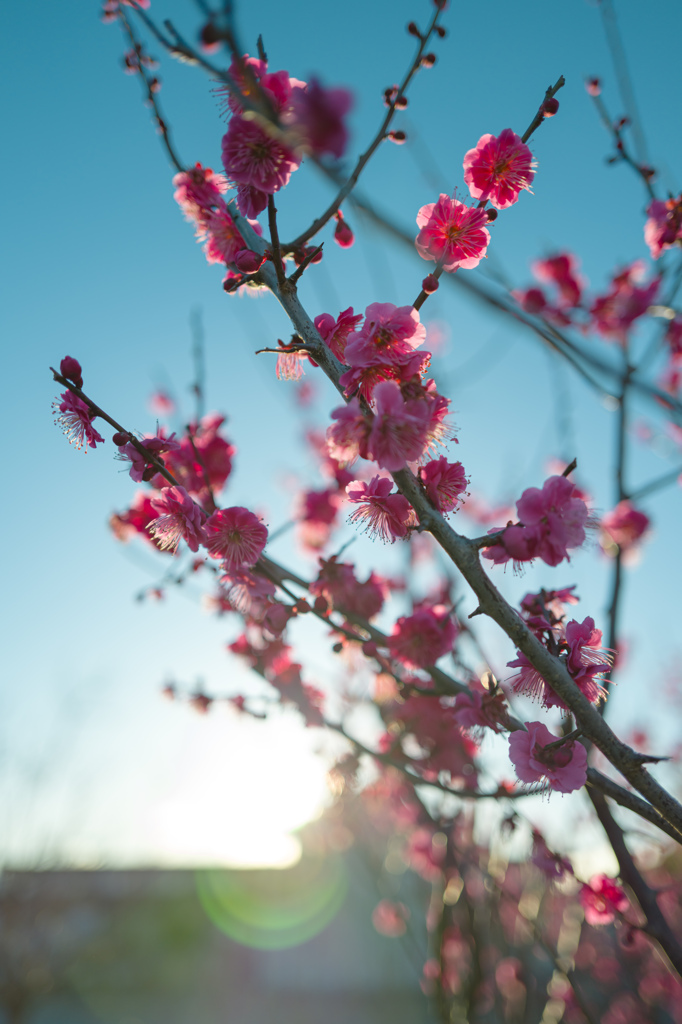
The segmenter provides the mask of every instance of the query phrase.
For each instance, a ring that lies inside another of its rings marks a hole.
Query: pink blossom
[[[575,485],[565,476],[552,476],[545,481],[542,489],[530,488],[525,491],[517,503],[519,525],[507,527],[496,545],[485,550],[483,554],[497,563],[505,562],[510,558],[518,562],[527,561],[539,557],[549,565],[555,566],[568,557],[568,549],[580,546],[585,541],[585,527],[589,514],[585,501],[575,496]]]
[[[317,578],[310,586],[310,593],[326,600],[330,608],[337,608],[351,612],[369,620],[379,613],[383,605],[387,591],[387,585],[372,572],[364,584],[357,579],[352,565],[348,563],[338,563],[335,555],[327,560],[320,558],[320,571]]]
[[[318,551],[326,545],[337,519],[340,505],[343,498],[335,487],[323,490],[312,490],[303,492],[298,501],[298,510],[295,517],[297,521],[299,537],[306,548],[313,551]]]
[[[507,726],[508,713],[504,694],[500,688],[489,689],[477,680],[473,680],[468,691],[457,694],[454,705],[454,714],[459,726],[475,735],[486,729],[490,729],[497,734]]]
[[[353,104],[353,94],[344,88],[324,89],[316,78],[312,78],[308,84],[301,83],[292,90],[291,99],[291,114],[284,120],[291,125],[295,135],[300,136],[302,145],[313,153],[318,156],[328,153],[338,159],[342,157],[348,143],[348,131],[344,120]]]
[[[595,704],[603,694],[603,687],[597,679],[611,668],[611,657],[601,646],[602,632],[595,628],[594,620],[588,616],[581,624],[572,619],[565,628],[555,627],[559,634],[563,660],[576,685],[589,701]],[[508,680],[513,692],[540,700],[546,708],[557,707],[566,709],[567,705],[553,690],[522,652],[517,650],[515,659],[507,663],[509,667],[517,668],[518,672]]]
[[[601,873],[592,877],[589,883],[583,884],[580,894],[580,901],[583,907],[586,921],[591,925],[603,925],[611,923],[615,918],[617,913],[622,913],[628,908],[629,902],[624,890],[612,879]]]
[[[419,478],[430,502],[441,512],[446,514],[456,509],[461,502],[461,497],[465,490],[468,483],[465,472],[461,462],[450,463],[444,456],[435,460],[431,460],[421,467],[419,471]]]
[[[70,444],[75,444],[77,450],[81,450],[84,444],[94,449],[98,443],[104,443],[104,439],[93,426],[93,421],[96,417],[85,402],[70,391],[61,394],[51,405],[56,415],[55,423],[61,427]]]
[[[573,875],[573,869],[570,861],[550,851],[541,833],[533,832],[533,847],[531,861],[538,868],[550,879],[554,881],[560,881],[567,875]]]
[[[218,209],[207,214],[204,220],[204,228],[206,239],[204,249],[208,263],[212,264],[216,263],[231,264],[235,262],[236,253],[244,249],[245,243],[232,218],[226,209]]]
[[[266,194],[273,194],[288,183],[291,173],[298,168],[300,162],[292,152],[287,149],[254,120],[247,120],[239,115],[234,115],[230,122],[227,133],[223,136],[222,147],[223,164],[228,178],[239,185],[248,186]],[[243,212],[243,203],[240,195],[237,202]]]
[[[303,362],[308,358],[306,353],[295,349],[291,350],[291,344],[287,344],[278,339],[278,346],[281,350],[276,361],[276,375],[277,379],[290,381],[298,381],[304,375]]]
[[[423,206],[419,211],[416,221],[420,230],[415,242],[418,252],[423,259],[442,261],[445,271],[455,271],[459,268],[470,269],[476,267],[485,255],[490,236],[484,225],[489,221],[484,209],[470,208],[445,194],[441,194],[437,202]]]
[[[237,205],[241,214],[248,218],[256,218],[266,207],[268,203],[268,193],[251,185],[237,183]]]
[[[204,528],[204,544],[212,558],[222,559],[227,574],[254,566],[261,555],[267,541],[268,532],[262,521],[245,507],[232,507],[214,512],[206,522]]]
[[[602,545],[606,550],[614,545],[622,552],[631,550],[644,537],[650,526],[650,519],[646,514],[636,509],[629,500],[623,500],[610,512],[603,517],[600,524],[605,537]],[[611,545],[607,544],[610,539]]]
[[[372,459],[381,467],[393,472],[402,469],[407,463],[418,460],[424,452],[427,442],[427,433],[430,420],[428,403],[418,400],[404,401],[399,387],[395,382],[387,381],[377,385],[374,391],[375,413],[368,441],[368,449]]]
[[[645,314],[657,295],[660,284],[660,278],[655,278],[644,284],[645,266],[643,261],[635,261],[614,277],[610,288],[607,294],[596,298],[590,310],[593,328],[603,337],[616,340],[623,344],[628,331],[636,319]]]
[[[369,417],[362,411],[358,398],[353,398],[349,403],[333,410],[330,417],[337,422],[328,428],[326,436],[330,455],[341,463],[352,464],[358,456],[367,457],[367,443],[371,427]]]
[[[147,528],[162,550],[176,551],[181,539],[185,540],[191,551],[196,552],[202,540],[202,524],[205,517],[201,509],[191,498],[183,486],[171,486],[163,489],[158,497],[152,497],[151,502],[152,506],[157,513],[162,513],[148,524]]]
[[[586,281],[578,272],[578,260],[572,253],[560,253],[559,254],[536,261],[532,265],[532,271],[538,280],[555,285],[558,289],[560,306],[567,308],[575,307],[580,304],[583,291],[586,286]]]
[[[398,937],[405,934],[407,927],[406,922],[410,916],[410,911],[403,903],[390,901],[385,899],[379,902],[372,912],[372,922],[377,932],[388,937]]]
[[[342,215],[340,210],[335,215],[336,224],[334,232],[334,241],[342,248],[349,248],[353,246],[355,239],[355,235],[351,228]]]
[[[410,529],[417,525],[415,514],[406,498],[397,492],[391,493],[392,481],[386,477],[376,476],[367,484],[361,481],[354,481],[345,488],[350,502],[360,505],[350,516],[350,521],[354,523],[364,522],[367,531],[373,537],[378,537],[384,541],[392,543],[397,539],[403,539],[409,535]]]
[[[121,513],[115,513],[110,517],[109,525],[116,539],[125,543],[135,536],[140,534],[148,542],[161,550],[157,541],[152,537],[148,531],[149,524],[156,518],[156,512],[152,503],[154,492],[146,491],[140,491],[136,495],[130,508]]]
[[[209,168],[205,168],[198,162],[192,169],[177,174],[173,179],[173,183],[176,188],[174,198],[181,208],[185,217],[195,225],[199,236],[203,237],[206,229],[205,224],[207,217],[217,209],[224,209],[223,195],[227,189],[227,182],[223,175],[216,174]]]
[[[153,476],[157,471],[149,460],[131,441],[119,446],[116,458],[131,462],[130,473],[131,479],[138,483]],[[157,430],[156,436],[144,438],[138,443],[158,461],[160,455],[167,452],[178,451],[181,446],[175,439],[175,433],[165,438],[163,428]]]
[[[339,382],[344,389],[344,394],[350,398],[358,394],[369,403],[371,403],[374,390],[379,383],[390,380],[395,381],[400,381],[400,369],[397,365],[380,364],[361,368],[352,367],[341,375]]]
[[[232,460],[236,449],[221,434],[221,429],[226,418],[218,413],[209,413],[198,423],[189,424],[193,437],[185,436],[181,439],[179,448],[168,453],[164,460],[168,468],[179,482],[203,505],[209,498],[207,482],[214,494],[223,489],[232,469]]]
[[[682,194],[675,198],[671,198],[665,201],[653,200],[647,208],[648,217],[644,229],[644,240],[649,247],[652,259],[658,260],[663,252],[682,240]]]
[[[321,314],[315,318],[314,323],[321,337],[333,353],[341,362],[345,362],[345,350],[348,338],[355,330],[357,326],[363,318],[361,314],[355,315],[352,306],[341,312],[336,320],[329,314]]]
[[[522,189],[530,190],[534,175],[531,151],[511,129],[504,129],[497,138],[490,134],[483,134],[476,147],[468,151],[464,158],[464,179],[473,198],[483,201],[489,201],[496,209],[505,209],[518,201],[519,194]]]
[[[587,751],[580,742],[569,741],[548,750],[544,749],[557,741],[557,737],[551,733],[542,722],[528,722],[526,730],[517,730],[509,736],[509,754],[519,780],[527,784],[548,784],[551,788],[563,793],[571,792],[580,788],[587,782]]]
[[[422,345],[426,337],[426,328],[421,324],[418,311],[411,306],[397,307],[389,303],[374,303],[367,307],[363,327],[348,338],[344,358],[350,367],[364,367],[405,362],[411,357],[415,349]]]
[[[403,616],[398,619],[388,640],[388,645],[392,655],[409,668],[426,668],[435,664],[439,658],[450,652],[457,635],[457,629],[450,613],[444,605],[436,605],[432,607],[424,606],[416,609],[410,617]]]

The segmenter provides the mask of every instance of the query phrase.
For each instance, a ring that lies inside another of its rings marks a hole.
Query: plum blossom
[[[508,720],[508,713],[504,694],[500,688],[488,689],[479,680],[473,680],[468,691],[457,694],[454,705],[454,713],[458,724],[462,729],[467,730],[475,736],[487,728],[497,733],[501,731],[506,727]]]
[[[118,447],[118,453],[116,458],[126,461],[130,461],[130,478],[139,483],[157,473],[153,465],[137,447],[130,441]],[[157,429],[157,434],[152,437],[144,438],[138,443],[158,461],[160,454],[180,450],[180,445],[175,439],[175,433],[165,438],[163,429]]]
[[[648,516],[634,507],[630,501],[624,499],[610,512],[603,517],[600,524],[602,531],[602,546],[607,553],[614,553],[618,549],[622,552],[631,551],[642,539],[650,527],[651,522]]]
[[[483,552],[484,556],[499,564],[512,559],[519,562],[526,561],[539,557],[549,565],[554,566],[569,558],[568,549],[579,547],[585,540],[585,527],[588,521],[589,513],[585,502],[575,495],[576,487],[566,476],[552,476],[545,481],[542,489],[528,488],[517,502],[519,525],[508,525],[497,542]]]
[[[209,168],[205,168],[198,162],[192,169],[178,173],[173,179],[173,184],[176,188],[174,198],[179,205],[186,219],[194,223],[199,237],[205,237],[207,219],[215,210],[224,208],[224,201],[222,197],[228,187],[225,177],[215,173]]]
[[[209,413],[197,423],[190,424],[191,437],[187,435],[182,437],[179,447],[166,455],[164,461],[175,478],[203,505],[210,499],[209,486],[214,495],[223,488],[232,470],[232,459],[236,450],[220,433],[226,418],[218,413]],[[156,486],[164,486],[159,479]]]
[[[345,488],[349,501],[360,506],[349,516],[352,523],[365,523],[366,530],[370,535],[391,543],[398,539],[405,539],[411,530],[417,523],[414,511],[405,497],[397,492],[391,493],[393,484],[390,478],[376,475],[368,484],[361,481],[354,481]]]
[[[445,194],[441,194],[437,202],[422,206],[417,216],[417,224],[420,230],[415,242],[419,255],[426,260],[442,261],[444,270],[455,272],[458,268],[473,269],[485,255],[490,236],[484,225],[489,221],[484,209],[472,208]]]
[[[563,308],[571,308],[580,305],[586,282],[578,271],[578,260],[572,253],[560,253],[534,262],[531,269],[538,280],[556,286],[559,294],[559,306]]]
[[[351,367],[371,367],[380,364],[392,365],[398,363],[405,363],[412,357],[414,350],[422,345],[426,337],[426,327],[420,322],[419,313],[411,306],[397,307],[390,303],[374,303],[366,308],[364,325],[348,338],[344,354],[344,361]]]
[[[203,538],[202,524],[205,517],[201,509],[182,486],[171,486],[163,489],[158,497],[151,497],[152,508],[160,515],[149,523],[147,528],[162,550],[169,550],[172,554],[177,550],[180,540],[185,540],[191,551],[196,552]]]
[[[364,458],[368,455],[367,444],[371,427],[370,418],[362,411],[358,398],[353,398],[347,404],[332,410],[331,417],[336,422],[329,427],[326,434],[329,453],[335,459],[342,463],[351,464],[360,456]]]
[[[556,881],[560,881],[567,875],[573,875],[573,869],[569,860],[551,851],[548,847],[542,835],[534,830],[533,837],[533,844],[531,862],[543,872],[547,878]]]
[[[56,414],[55,423],[61,427],[70,444],[75,444],[77,450],[81,450],[84,444],[94,449],[98,443],[104,443],[104,439],[93,425],[93,421],[96,416],[85,402],[70,391],[65,391],[51,404]]]
[[[450,463],[444,456],[422,465],[419,470],[419,478],[429,500],[439,511],[445,514],[456,509],[462,501],[462,496],[465,492],[468,482],[462,462]]]
[[[647,208],[648,217],[644,229],[644,239],[650,250],[652,260],[658,260],[664,251],[682,241],[682,193],[676,198],[671,198],[665,201],[653,200]]]
[[[411,616],[403,616],[398,619],[387,642],[392,655],[408,668],[426,668],[435,664],[439,658],[451,651],[457,635],[457,627],[448,609],[443,605],[417,607]]]
[[[215,511],[206,522],[204,528],[204,544],[212,558],[221,559],[226,572],[229,574],[255,565],[263,550],[267,541],[268,532],[261,520],[246,508],[239,506]]]
[[[388,937],[398,937],[405,934],[407,927],[406,921],[410,918],[410,910],[402,903],[382,899],[372,911],[372,922],[377,932]]]
[[[528,722],[526,730],[517,730],[509,736],[509,754],[520,782],[528,784],[548,784],[553,789],[567,794],[584,786],[587,778],[587,751],[581,743],[569,740],[557,746],[551,746],[557,739],[542,722]]]
[[[580,623],[573,619],[564,627],[554,627],[560,633],[559,646],[562,660],[577,686],[590,702],[595,703],[602,697],[604,690],[597,678],[611,669],[612,660],[610,654],[601,647],[602,631],[596,629],[593,618],[588,616]],[[508,680],[513,692],[540,700],[545,707],[558,707],[566,709],[567,705],[553,690],[522,652],[517,650],[515,659],[507,663],[508,667],[517,668],[517,673]]]
[[[237,201],[241,212],[253,217],[267,206],[267,197],[287,185],[292,172],[299,166],[300,160],[275,137],[267,133],[265,129],[254,120],[249,120],[239,115],[234,115],[222,140],[223,165],[228,178],[237,184],[254,190],[247,199],[239,192]]]
[[[285,120],[295,136],[300,136],[302,146],[318,156],[329,153],[338,160],[344,155],[348,140],[348,131],[344,120],[353,105],[353,94],[345,88],[325,89],[314,76],[308,84],[300,83],[293,88],[291,95],[291,109]]]
[[[511,129],[504,129],[498,137],[484,133],[475,147],[467,152],[464,158],[464,179],[473,198],[482,201],[488,201],[497,209],[505,209],[518,201],[519,194],[522,189],[530,191],[534,175],[531,151]]]
[[[591,925],[603,925],[611,923],[615,918],[617,913],[622,913],[628,908],[629,902],[624,890],[611,878],[601,873],[592,877],[589,882],[583,885],[580,892],[580,901],[582,905],[587,923]]]
[[[409,462],[418,460],[424,452],[427,442],[427,434],[430,418],[427,402],[416,400],[404,401],[400,388],[395,382],[387,381],[377,385],[374,391],[375,413],[368,441],[368,449],[372,459],[381,467],[393,471],[401,470]]]
[[[345,362],[345,349],[349,337],[354,331],[363,318],[361,314],[355,315],[352,306],[341,312],[336,320],[329,314],[322,314],[315,317],[314,324],[323,340],[334,354],[340,361]]]
[[[613,278],[610,289],[606,295],[597,297],[591,307],[592,326],[602,337],[624,343],[628,331],[634,322],[645,313],[654,301],[660,286],[660,278],[655,278],[644,284],[645,266],[641,259],[627,266]]]

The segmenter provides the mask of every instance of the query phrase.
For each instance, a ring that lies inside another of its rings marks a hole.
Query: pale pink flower
[[[361,481],[354,481],[345,488],[350,501],[360,506],[349,516],[352,523],[364,523],[366,530],[370,535],[391,543],[398,539],[405,539],[411,530],[417,523],[414,511],[405,497],[397,492],[392,493],[392,481],[385,477],[375,476],[368,484]]]
[[[591,925],[603,925],[611,923],[615,918],[617,913],[622,913],[629,907],[629,901],[624,891],[613,879],[601,873],[592,877],[589,883],[583,884],[580,894],[580,901],[583,907],[586,921]]]
[[[410,918],[410,911],[403,903],[390,901],[385,899],[379,902],[372,912],[372,922],[377,932],[388,937],[398,937],[405,934],[407,927],[406,921]]]
[[[345,362],[345,349],[349,337],[354,331],[363,318],[361,314],[355,315],[352,306],[341,312],[336,320],[329,314],[322,314],[315,317],[314,324],[323,340],[334,354],[341,362]]]
[[[332,410],[331,417],[336,422],[328,428],[326,436],[330,455],[341,463],[352,464],[358,456],[367,457],[367,443],[371,427],[369,417],[362,411],[358,398],[353,398],[347,404]]]
[[[468,482],[462,462],[450,463],[444,456],[428,462],[419,469],[419,478],[427,496],[436,509],[445,514],[456,509],[462,501],[462,496],[465,492]]]
[[[316,78],[312,78],[308,84],[302,83],[293,89],[291,95],[291,111],[284,122],[291,126],[295,137],[300,137],[302,146],[317,156],[329,153],[337,159],[342,157],[348,143],[348,131],[344,120],[353,105],[353,94],[344,88],[324,89]]]
[[[563,793],[573,792],[585,785],[587,777],[587,751],[581,743],[574,741],[569,741],[549,749],[545,749],[558,740],[541,721],[526,723],[528,731],[518,730],[511,734],[509,740],[509,754],[520,782],[528,784],[548,784],[551,788]]]
[[[426,446],[430,415],[429,408],[426,402],[418,400],[404,401],[399,387],[395,382],[387,381],[377,385],[373,393],[375,413],[368,441],[368,449],[372,459],[381,467],[393,471],[401,470],[409,462],[418,460],[424,452]]]
[[[178,486],[164,487],[159,496],[151,499],[152,508],[161,515],[148,524],[147,528],[162,550],[168,550],[173,553],[177,550],[180,540],[185,540],[191,551],[196,552],[202,540],[202,525],[205,517],[201,509],[191,498],[184,487]]]
[[[276,375],[277,379],[290,381],[299,381],[304,374],[303,361],[307,361],[307,353],[295,350],[286,351],[292,347],[278,339],[278,347],[282,350],[278,355],[276,363]]]
[[[519,194],[522,189],[529,190],[534,176],[532,152],[511,129],[504,129],[498,137],[484,133],[475,147],[467,152],[464,158],[464,179],[473,198],[482,201],[488,201],[497,209],[505,209],[518,201]]]
[[[665,201],[653,200],[647,208],[648,217],[644,229],[644,240],[649,247],[652,259],[658,260],[663,252],[682,240],[682,194],[675,199],[671,198]]]
[[[411,306],[397,307],[390,303],[374,303],[367,307],[363,327],[348,338],[344,355],[345,362],[352,367],[368,367],[385,364],[405,363],[413,354],[414,350],[422,345],[426,337],[426,327],[420,322],[419,313]]]
[[[391,635],[387,640],[391,654],[409,668],[426,668],[435,664],[439,658],[451,651],[457,635],[457,627],[448,609],[442,605],[436,605],[432,607],[424,606],[416,609],[411,616],[403,616],[398,619]]]
[[[206,522],[204,528],[204,544],[212,558],[221,559],[225,570],[228,574],[248,568],[256,564],[267,542],[268,531],[260,519],[244,507],[232,507],[214,512]]]
[[[615,545],[622,552],[628,551],[635,547],[650,528],[651,522],[648,516],[634,507],[630,501],[624,499],[610,512],[603,517],[600,525],[605,536],[601,546],[607,551]]]
[[[81,450],[84,444],[94,449],[98,443],[104,443],[104,439],[93,426],[93,420],[95,416],[85,402],[70,391],[61,394],[52,404],[53,409],[56,415],[55,423],[61,427],[70,444],[75,444],[77,450]]]
[[[255,120],[247,120],[239,115],[234,115],[231,120],[227,132],[223,137],[222,144],[223,165],[228,178],[239,185],[252,187],[263,193],[273,194],[288,183],[291,173],[298,168],[300,162],[295,155],[261,127]],[[238,201],[242,210],[241,196]]]
[[[470,269],[476,267],[485,255],[490,236],[484,225],[489,221],[484,209],[471,208],[445,194],[441,194],[437,202],[425,205],[418,211],[417,222],[420,231],[415,241],[418,252],[424,259],[442,261],[445,271],[455,271],[459,268]]]

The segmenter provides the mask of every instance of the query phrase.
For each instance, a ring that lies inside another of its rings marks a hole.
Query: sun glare
[[[299,860],[301,852],[299,841],[291,832],[319,815],[328,797],[325,764],[313,751],[316,737],[292,717],[278,716],[276,720],[260,723],[245,719],[226,721],[222,715],[198,721],[200,742],[185,750],[182,780],[171,797],[159,804],[155,816],[156,839],[164,865],[171,866],[209,865],[238,868],[290,867]],[[192,728],[192,741],[198,737]]]

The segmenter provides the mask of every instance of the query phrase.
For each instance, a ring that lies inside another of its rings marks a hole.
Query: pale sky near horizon
[[[224,502],[262,510],[273,529],[289,518],[293,481],[321,487],[312,458],[300,452],[301,421],[292,386],[274,379],[274,365],[253,351],[287,337],[288,324],[270,297],[225,297],[219,268],[208,266],[172,199],[171,170],[141,99],[140,84],[120,71],[120,30],[98,23],[98,5],[37,2],[6,7],[2,72],[6,97],[4,181],[3,327],[7,387],[2,409],[7,452],[5,516],[4,661],[0,711],[0,863],[54,849],[76,863],[249,863],[279,835],[286,860],[286,832],[320,808],[322,788],[317,736],[288,715],[270,726],[243,722],[223,712],[203,718],[160,699],[160,688],[170,677],[191,686],[200,678],[209,692],[234,692],[253,683],[223,649],[236,625],[210,618],[182,594],[138,605],[133,596],[164,571],[147,548],[116,544],[105,525],[112,510],[126,508],[136,489],[113,456],[112,442],[86,455],[72,450],[53,423],[50,404],[56,393],[48,368],[68,353],[83,363],[86,391],[121,421],[143,432],[155,429],[147,398],[160,385],[181,397],[185,421],[191,413],[190,313],[201,309],[206,337],[208,408],[226,412],[237,457]],[[411,140],[403,148],[385,144],[363,178],[362,189],[411,231],[418,207],[462,184],[461,160],[483,133],[525,129],[549,84],[565,74],[558,115],[539,129],[531,144],[538,166],[534,187],[494,227],[487,272],[502,271],[518,287],[531,283],[530,261],[563,248],[576,253],[593,290],[603,290],[613,269],[649,254],[642,239],[644,191],[627,168],[606,166],[610,145],[583,86],[586,75],[602,76],[605,102],[615,116],[623,109],[597,3],[491,2],[485,5],[449,5],[436,67],[418,76],[401,122]],[[424,320],[445,326],[446,346],[434,369],[455,409],[461,458],[477,491],[506,501],[543,480],[550,455],[577,455],[580,478],[601,511],[611,507],[614,415],[527,335],[444,286],[424,309]],[[266,1],[236,6],[247,49],[262,32],[271,67],[355,91],[350,158],[365,147],[382,115],[381,93],[402,75],[414,48],[404,24],[431,16],[428,0],[333,5],[303,0],[287,5]],[[673,717],[661,715],[660,679],[680,652],[678,602],[680,491],[674,488],[643,503],[656,529],[639,565],[628,571],[623,620],[631,655],[613,699],[613,723],[625,731],[641,724],[659,730],[664,753],[680,739]],[[677,2],[624,0],[615,6],[649,151],[663,190],[681,190],[680,71],[661,40],[681,38],[682,8]],[[325,232],[325,261],[308,275],[301,294],[312,315],[381,302],[411,303],[427,265],[387,244],[347,211],[359,241],[343,253]],[[225,128],[213,86],[198,70],[163,61],[161,101],[182,160],[220,168],[220,140]],[[590,551],[546,575],[533,568],[522,580],[498,572],[494,579],[513,598],[538,585],[579,585],[581,618],[590,613],[604,629],[609,565]],[[297,232],[331,195],[313,168],[303,167],[278,199],[283,235]],[[664,449],[633,444],[631,479],[643,484],[671,466]],[[196,5],[181,0],[153,0],[150,14],[173,18],[192,39],[198,24]],[[243,845],[264,807],[286,804],[293,793],[276,835]],[[358,540],[347,556],[386,572],[400,553]],[[318,397],[306,420],[322,426],[336,401],[328,384],[313,377]],[[329,670],[321,633],[310,645],[313,683]],[[507,642],[490,633],[491,657],[501,666],[514,655]],[[272,549],[287,563],[300,558],[287,534]],[[556,414],[557,381],[570,397],[569,421]],[[639,403],[636,416],[659,422],[655,408]],[[207,780],[199,814],[192,794]],[[339,544],[354,535],[345,525]]]

